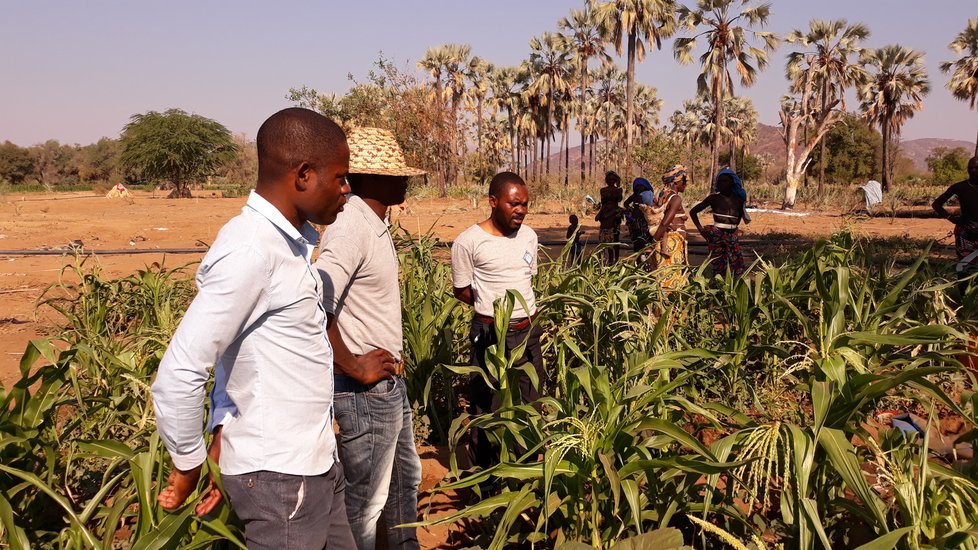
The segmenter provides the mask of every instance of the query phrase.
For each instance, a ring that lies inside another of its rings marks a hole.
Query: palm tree
[[[659,114],[663,105],[663,100],[658,97],[657,88],[639,83],[636,87],[634,120],[635,126],[638,130],[639,143],[644,142],[647,137],[655,132],[655,128],[659,123]]]
[[[605,140],[605,150],[610,151],[613,147],[613,140],[612,121],[620,111],[625,96],[624,75],[619,67],[612,63],[604,63],[595,74],[595,98],[596,102],[594,115],[598,122],[597,126],[603,131],[599,132]]]
[[[805,72],[811,70],[815,79],[814,90],[817,95],[816,102],[822,112],[826,111],[830,102],[835,99],[840,100],[841,110],[845,111],[845,92],[847,88],[864,84],[866,79],[866,72],[861,66],[850,61],[851,57],[858,57],[864,51],[858,44],[869,36],[869,29],[861,23],[849,25],[844,18],[835,21],[814,20],[810,22],[808,31],[795,30],[786,36],[786,41],[800,45],[805,49],[789,53],[786,69],[787,77],[792,83],[792,93],[801,93],[803,85]],[[821,195],[824,178],[825,140],[819,140],[820,146],[818,191]]]
[[[635,87],[635,64],[644,60],[647,48],[661,49],[661,40],[672,36],[676,29],[677,15],[677,5],[674,0],[611,0],[607,1],[589,0],[596,20],[603,30],[608,41],[614,44],[619,57],[623,52],[622,43],[627,43],[625,139],[626,174],[631,174]]]
[[[457,174],[457,163],[459,142],[458,121],[458,105],[463,96],[465,88],[464,69],[468,62],[471,49],[469,45],[446,44],[427,49],[424,57],[418,63],[418,67],[427,71],[433,79],[434,95],[442,113],[446,110],[446,99],[451,99],[451,109],[445,130],[447,143],[446,150],[440,156],[443,167],[444,179],[439,182],[439,195],[443,197],[447,195],[447,183],[455,181]]]
[[[546,140],[547,145],[546,158],[546,172],[550,174],[550,144],[553,134],[555,103],[555,97],[565,93],[569,90],[568,79],[568,66],[569,54],[560,35],[548,32],[539,37],[535,37],[530,40],[531,53],[529,59],[530,64],[536,77],[527,90],[538,97],[540,107],[545,110],[546,116],[543,136]]]
[[[573,51],[572,60],[577,66],[578,76],[579,103],[577,112],[578,128],[581,134],[581,151],[580,172],[582,186],[585,179],[585,165],[584,154],[586,134],[583,118],[586,112],[585,102],[589,86],[589,60],[595,56],[603,62],[610,62],[610,56],[604,49],[605,42],[600,29],[594,18],[592,9],[586,8],[582,10],[573,9],[568,17],[562,18],[558,24],[559,28],[568,32],[565,38],[568,45]]]
[[[860,59],[862,64],[870,69],[869,79],[859,90],[862,111],[870,123],[879,125],[882,136],[882,186],[884,191],[888,191],[892,174],[892,162],[890,158],[890,146],[893,138],[899,136],[902,125],[918,111],[922,109],[922,98],[929,93],[930,87],[924,67],[922,53],[899,45],[890,45],[879,49],[864,51]]]
[[[940,67],[941,71],[945,73],[951,72],[951,78],[946,86],[952,92],[953,96],[963,101],[969,101],[969,108],[974,109],[978,103],[978,19],[969,19],[966,28],[949,44],[949,48],[959,55],[965,54],[955,61],[941,62]],[[975,156],[978,156],[978,139],[976,139]]]
[[[493,66],[482,58],[474,55],[469,62],[464,73],[469,83],[466,96],[473,101],[476,114],[477,155],[481,162],[484,155],[483,148],[483,126],[484,104],[489,91],[490,76]],[[483,167],[479,166],[480,172]]]
[[[688,160],[686,164],[689,171],[689,180],[694,181],[695,163],[694,148],[704,145],[709,145],[712,141],[713,112],[712,105],[709,99],[701,95],[683,102],[683,111],[676,110],[668,121],[671,126],[670,131],[674,138],[687,147]]]
[[[733,95],[733,81],[727,66],[733,61],[742,86],[751,87],[756,80],[757,72],[765,68],[768,62],[768,53],[778,46],[778,38],[771,32],[752,31],[752,27],[764,27],[771,13],[770,4],[766,3],[755,6],[747,6],[750,0],[698,0],[697,9],[693,10],[684,6],[679,8],[680,18],[684,26],[692,30],[701,29],[695,36],[677,38],[674,45],[674,54],[677,60],[684,64],[693,63],[692,51],[696,48],[699,38],[704,38],[706,49],[699,59],[702,68],[697,82],[698,93],[709,97],[717,108],[714,114],[714,126],[722,129],[723,117],[723,100]],[[710,181],[716,176],[721,131],[715,131],[711,148]],[[749,35],[761,42],[760,47],[754,46],[748,39]],[[733,10],[736,3],[744,7],[738,13]]]
[[[724,107],[724,127],[729,130],[730,144],[730,168],[737,171],[736,159],[738,149],[746,149],[746,145],[755,139],[757,131],[758,114],[751,100],[745,97],[733,97],[726,100]]]
[[[511,145],[510,149],[511,155],[510,169],[514,171],[520,171],[519,152],[520,154],[517,119],[522,107],[522,99],[521,94],[528,74],[519,67],[499,67],[490,71],[490,78],[492,90],[492,103],[495,108],[505,110],[508,131]]]

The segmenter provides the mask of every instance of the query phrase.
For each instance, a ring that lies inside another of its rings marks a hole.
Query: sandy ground
[[[13,254],[7,251],[68,248],[71,241],[80,241],[86,252],[117,250],[150,251],[169,248],[200,249],[197,253],[173,254],[105,255],[96,257],[106,277],[124,276],[155,261],[173,267],[198,260],[223,224],[239,212],[246,199],[201,198],[178,200],[159,198],[147,193],[136,193],[132,199],[109,199],[88,193],[0,196],[0,383],[9,387],[18,377],[19,359],[30,339],[45,335],[51,325],[50,313],[35,307],[45,288],[56,282],[69,256],[29,256]],[[743,239],[747,240],[767,233],[790,234],[804,239],[828,234],[848,225],[857,235],[882,236],[903,236],[920,239],[938,238],[942,244],[950,244],[951,225],[942,219],[915,217],[927,214],[924,208],[902,217],[857,219],[833,213],[815,213],[805,216],[788,216],[773,212],[757,212]],[[442,199],[421,201],[411,200],[391,216],[414,235],[430,230],[442,240],[450,240],[471,224],[484,219],[489,209],[484,201]],[[563,240],[567,224],[567,214],[578,206],[544,203],[533,206],[526,222],[537,230],[542,241]],[[423,489],[431,488],[445,473],[447,461],[434,449],[421,449],[425,464]],[[452,536],[449,530],[442,528],[421,534],[424,548],[441,547]],[[435,512],[458,507],[446,496],[421,503]],[[580,215],[587,237],[595,240],[598,226],[588,216]]]

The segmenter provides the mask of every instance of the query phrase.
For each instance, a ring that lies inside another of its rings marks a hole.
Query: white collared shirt
[[[321,280],[310,262],[318,235],[309,223],[297,231],[272,204],[253,191],[240,215],[226,223],[202,261],[196,276],[198,293],[176,331],[163,359],[152,388],[159,432],[178,470],[189,470],[206,460],[206,447],[202,436],[205,386],[211,367],[216,367],[211,424],[223,424],[220,464],[223,473],[238,475],[263,470],[295,475],[319,475],[331,469],[337,446],[332,427],[333,377],[332,350],[326,335],[326,319],[321,300]]]

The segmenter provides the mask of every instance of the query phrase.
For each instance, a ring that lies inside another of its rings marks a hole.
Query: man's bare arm
[[[471,286],[467,286],[463,288],[454,287],[453,292],[454,296],[460,301],[466,304],[470,305],[474,305],[474,298]]]
[[[956,223],[956,220],[952,219],[952,215],[943,207],[949,199],[956,194],[955,186],[951,185],[945,192],[935,199],[935,200],[932,204],[933,209],[937,212],[940,217],[951,220],[951,221]]]
[[[327,328],[327,335],[333,350],[334,371],[339,374],[343,374],[365,385],[371,384],[395,374],[399,374],[399,367],[391,353],[386,350],[376,349],[360,356],[354,355],[348,348],[332,315],[328,315]]]

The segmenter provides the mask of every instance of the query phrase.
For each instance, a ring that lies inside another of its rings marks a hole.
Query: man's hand
[[[173,510],[178,508],[183,505],[187,498],[196,488],[201,472],[201,465],[190,470],[184,471],[173,469],[168,479],[169,484],[159,495],[157,499],[161,507],[167,510]]]
[[[222,495],[215,482],[213,470],[209,474],[209,482],[202,501],[195,507],[195,513],[199,516],[204,516],[209,514],[221,503]],[[208,457],[215,463],[219,463],[221,451],[221,434],[223,426],[219,426],[215,429],[213,439],[208,452]]]
[[[188,471],[172,470],[168,480],[169,485],[158,495],[158,503],[166,510],[173,510],[182,506],[192,492],[196,489],[200,476],[202,465]],[[198,516],[203,516],[212,512],[221,501],[222,496],[214,481],[213,472],[209,476],[209,486],[202,501],[196,506],[195,511]],[[215,430],[214,438],[208,451],[208,457],[218,463],[221,450],[221,425]]]
[[[400,373],[400,363],[396,361],[391,353],[382,349],[376,349],[356,358],[356,373],[347,373],[352,377],[364,385],[369,385],[391,376],[391,375]]]

